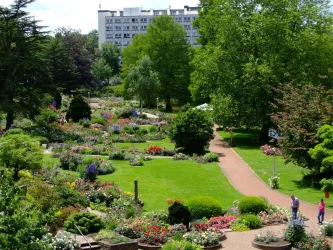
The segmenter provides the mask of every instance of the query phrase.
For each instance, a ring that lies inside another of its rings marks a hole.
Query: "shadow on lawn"
[[[235,129],[233,135],[233,143],[232,147],[238,147],[244,149],[258,149],[261,145],[259,141],[259,130],[253,130],[239,129]],[[229,144],[230,140],[230,136],[229,133],[225,133],[225,136],[223,136],[224,140]]]

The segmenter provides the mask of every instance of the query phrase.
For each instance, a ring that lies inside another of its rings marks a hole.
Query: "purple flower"
[[[97,175],[98,174],[98,170],[96,166],[93,164],[89,164],[86,168],[86,173],[92,173]]]

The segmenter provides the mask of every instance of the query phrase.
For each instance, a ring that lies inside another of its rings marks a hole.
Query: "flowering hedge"
[[[264,154],[269,155],[278,155],[278,156],[282,155],[281,150],[279,148],[275,148],[275,153],[272,147],[270,145],[266,144],[264,146],[263,144],[260,148],[260,149]]]

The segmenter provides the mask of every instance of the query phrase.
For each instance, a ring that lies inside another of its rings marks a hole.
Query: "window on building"
[[[115,30],[119,31],[120,29],[121,31],[121,26],[115,26]]]
[[[132,18],[132,23],[138,23],[138,18]]]
[[[115,38],[121,38],[121,34],[115,34]]]
[[[115,23],[121,23],[121,19],[115,19]]]
[[[132,26],[132,30],[138,30],[138,26]]]
[[[124,21],[122,22],[126,23],[130,23],[130,18],[123,19]]]
[[[149,18],[149,22],[151,23],[153,19],[151,18]]]
[[[147,28],[147,26],[141,26],[141,30],[146,30]]]
[[[124,34],[124,36],[122,37],[126,38],[130,38],[130,34]]]
[[[190,22],[191,20],[191,18],[189,17],[184,17],[184,22]]]
[[[130,30],[130,26],[124,26],[124,30]]]
[[[146,23],[147,22],[147,18],[141,18],[140,21],[142,23]]]

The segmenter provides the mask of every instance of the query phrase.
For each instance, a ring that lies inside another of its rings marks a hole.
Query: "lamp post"
[[[276,175],[276,148],[274,147],[272,148],[273,154],[273,177],[277,176]]]
[[[88,102],[90,105],[90,92],[88,92]]]
[[[157,104],[157,113],[158,111],[158,102],[159,98],[158,97],[156,98]]]

